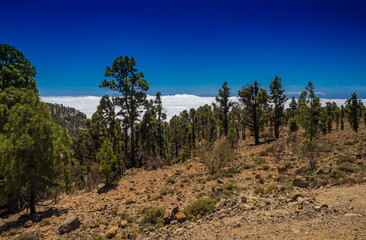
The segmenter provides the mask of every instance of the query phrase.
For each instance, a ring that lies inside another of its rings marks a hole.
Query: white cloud
[[[197,108],[206,104],[210,104],[215,101],[215,97],[202,97],[194,95],[184,94],[179,94],[175,95],[170,95],[162,96],[163,106],[167,114],[168,121],[172,116],[177,115],[184,110],[188,110],[191,108]],[[43,102],[55,103],[62,104],[66,106],[72,107],[86,114],[89,119],[96,110],[99,103],[101,97],[97,96],[46,96],[41,98]],[[328,101],[337,103],[337,105],[344,105],[346,99],[326,99],[322,98],[320,102],[324,105]],[[238,101],[238,97],[232,97],[231,100],[234,101]],[[290,98],[285,105],[287,108],[290,101]],[[152,99],[156,97],[153,96],[148,96],[148,99]],[[363,102],[366,106],[366,99],[362,99]]]

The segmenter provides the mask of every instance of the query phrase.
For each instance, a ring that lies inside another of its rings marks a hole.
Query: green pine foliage
[[[100,164],[102,168],[101,173],[102,171],[107,186],[109,186],[111,182],[110,181],[110,177],[112,170],[112,166],[116,161],[117,158],[113,152],[112,143],[108,140],[110,139],[104,139],[103,143],[96,156],[96,161]]]
[[[260,130],[263,126],[266,120],[265,117],[265,112],[268,106],[268,96],[266,90],[262,89],[259,83],[256,81],[252,84],[247,86],[238,92],[240,100],[244,105],[244,109],[245,113],[248,117],[247,124],[254,136],[256,145],[259,144],[259,134]]]
[[[270,87],[270,98],[269,96],[270,101],[273,105],[273,118],[274,126],[275,138],[278,139],[279,137],[280,130],[280,126],[283,125],[284,115],[284,105],[287,100],[287,99],[286,95],[282,94],[284,93],[284,89],[282,87],[281,78],[280,78],[276,76],[274,80],[271,82]]]
[[[1,159],[0,164],[0,173],[4,178],[3,196],[15,196],[24,195],[28,196],[30,209],[31,213],[35,213],[35,204],[38,196],[46,191],[48,187],[56,186],[58,177],[63,173],[63,169],[68,163],[70,141],[67,132],[59,126],[53,123],[49,112],[45,104],[41,102],[37,94],[30,90],[21,93],[19,101],[9,110],[8,121],[3,128],[4,134],[1,135],[2,145],[0,152]]]

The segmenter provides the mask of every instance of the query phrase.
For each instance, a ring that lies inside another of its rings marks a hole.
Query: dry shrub
[[[84,180],[85,182],[85,186],[89,192],[90,191],[92,190],[100,183],[101,179],[100,172],[100,167],[97,163],[93,162],[90,166],[90,171],[85,175]]]
[[[201,161],[205,166],[210,174],[214,175],[223,171],[223,169],[231,164],[235,157],[235,153],[230,143],[225,139],[221,139],[217,141],[216,141],[214,145],[211,147],[206,147],[202,148],[199,155]]]
[[[271,152],[274,157],[278,160],[280,160],[282,155],[283,155],[284,152],[286,147],[286,143],[285,142],[281,140],[277,140],[272,146],[271,150],[273,151]]]

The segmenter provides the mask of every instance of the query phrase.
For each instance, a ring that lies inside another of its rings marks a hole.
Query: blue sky
[[[150,94],[160,91],[166,94],[186,93],[213,96],[225,80],[231,86],[234,94],[244,85],[257,79],[266,88],[276,74],[282,78],[285,90],[290,93],[302,91],[309,80],[313,81],[317,92],[326,94],[320,96],[331,98],[340,98],[349,97],[354,90],[362,98],[366,98],[366,5],[365,1],[304,1],[300,0],[216,1],[209,0],[181,1],[77,1],[34,1],[0,0],[0,42],[9,44],[21,50],[37,69],[37,83],[41,95],[102,95],[104,90],[97,88],[103,79],[106,66],[111,65],[116,57],[128,55],[135,58],[139,70],[143,72],[150,86]]]

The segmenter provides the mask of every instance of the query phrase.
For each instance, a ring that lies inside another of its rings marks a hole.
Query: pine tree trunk
[[[30,213],[31,215],[36,213],[35,206],[35,193],[33,189],[32,188],[30,195],[29,205],[30,207]]]

